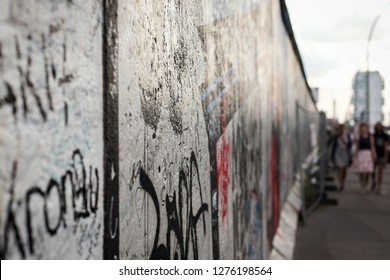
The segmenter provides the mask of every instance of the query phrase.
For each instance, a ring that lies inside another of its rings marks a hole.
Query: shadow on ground
[[[357,174],[351,171],[348,172],[346,188],[343,192],[336,192],[328,193],[330,197],[338,199],[338,206],[320,206],[308,217],[304,226],[300,224],[297,234],[294,255],[294,259],[321,260],[366,259],[390,259],[390,166],[387,166],[384,172],[384,179],[382,195],[378,195],[373,192],[364,195],[360,193],[359,179]]]

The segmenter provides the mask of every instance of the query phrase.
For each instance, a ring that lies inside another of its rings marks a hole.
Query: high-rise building
[[[375,123],[379,121],[383,121],[384,115],[382,109],[383,104],[384,106],[384,100],[382,92],[384,88],[384,81],[379,72],[375,71],[373,72],[369,72],[369,117],[370,127],[372,127]],[[357,122],[365,121],[367,116],[366,104],[367,82],[367,72],[357,72],[354,78],[353,83],[354,96],[352,101],[354,106],[354,110],[353,117],[356,123]]]

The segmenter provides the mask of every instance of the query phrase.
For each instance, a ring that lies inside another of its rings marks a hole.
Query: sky
[[[319,87],[319,94],[318,109],[326,112],[328,117],[333,117],[333,100],[336,100],[336,117],[343,123],[348,110],[352,109],[349,105],[353,91],[352,82],[357,71],[366,71],[366,59],[368,35],[375,18],[390,1],[389,0],[286,0],[295,36],[303,61],[306,74],[310,87]],[[385,104],[382,108],[385,115],[385,124],[389,124],[390,106],[390,5],[384,11],[374,30],[369,50],[370,56],[369,63],[370,71],[379,71],[385,81],[385,88],[383,92],[385,99]]]

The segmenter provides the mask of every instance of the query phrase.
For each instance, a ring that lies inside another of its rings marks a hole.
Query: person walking
[[[360,177],[361,191],[364,194],[368,192],[369,174],[373,172],[374,164],[375,159],[376,161],[376,154],[375,150],[374,139],[372,135],[370,135],[367,123],[361,123],[359,127],[359,134],[355,142],[356,146],[356,150],[354,154],[354,166],[359,173]]]
[[[377,160],[375,162],[373,177],[373,189],[378,193],[376,194],[381,194],[382,181],[383,177],[383,171],[387,163],[388,159],[388,146],[389,138],[387,134],[385,133],[383,125],[379,121],[375,126],[374,141],[375,147],[375,151],[377,156]]]
[[[350,154],[352,143],[349,135],[346,131],[344,125],[340,124],[337,130],[337,133],[334,138],[332,150],[332,160],[335,165],[337,169],[337,174],[339,185],[339,191],[344,190],[345,186],[345,181],[347,173],[347,169],[349,165],[350,161]]]

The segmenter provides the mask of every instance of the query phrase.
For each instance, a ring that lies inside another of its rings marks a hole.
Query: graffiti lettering
[[[11,180],[10,193],[10,199],[7,208],[7,215],[4,236],[4,248],[1,249],[2,253],[1,252],[2,258],[5,257],[8,247],[9,238],[11,233],[13,232],[16,240],[17,246],[23,259],[26,257],[26,254],[20,233],[20,230],[16,222],[13,208],[14,202],[14,198],[15,184],[17,169],[17,162],[14,160],[12,168]]]
[[[205,214],[208,210],[208,204],[204,203],[203,200],[197,163],[194,152],[191,153],[189,175],[181,168],[179,172],[179,178],[178,193],[174,192],[173,196],[166,195],[165,202],[165,209],[167,217],[167,221],[166,244],[159,244],[161,217],[161,211],[155,187],[145,171],[141,167],[140,172],[140,181],[141,187],[150,197],[153,203],[156,212],[157,220],[156,230],[154,240],[153,248],[149,259],[188,259],[192,248],[193,259],[198,259],[198,234],[197,230],[198,224],[202,218],[203,229],[203,233],[206,234],[206,225]],[[200,207],[194,211],[193,194],[194,190],[199,191]],[[177,246],[173,246],[173,239],[177,238]],[[185,211],[184,205],[187,205],[187,210]]]
[[[50,236],[54,236],[60,228],[67,228],[66,215],[68,210],[67,205],[67,197],[66,192],[70,185],[73,214],[73,220],[77,223],[80,219],[89,217],[92,214],[96,213],[98,209],[99,181],[98,169],[90,166],[89,171],[89,179],[87,184],[87,175],[81,151],[77,149],[72,153],[72,159],[71,168],[65,171],[61,178],[60,182],[52,178],[48,182],[46,190],[42,190],[39,186],[34,186],[28,189],[25,194],[25,208],[26,230],[28,249],[31,254],[35,254],[34,239],[34,229],[33,224],[34,216],[31,207],[33,198],[40,198],[42,202],[41,206],[43,210],[45,228]],[[15,200],[14,196],[15,182],[17,174],[17,164],[16,160],[13,164],[9,203],[8,203],[6,224],[4,235],[4,256],[7,252],[10,234],[14,233],[20,254],[25,259],[26,253],[18,224],[15,218],[14,207]],[[53,210],[51,205],[58,205],[56,211],[57,215],[52,215]]]
[[[66,61],[66,45],[64,41],[62,45],[63,51],[62,71],[63,76],[57,77],[57,71],[52,58],[49,54],[52,48],[57,47],[49,44],[52,34],[46,35],[43,33],[39,34],[28,34],[26,42],[23,42],[27,49],[22,52],[18,37],[14,37],[14,52],[16,57],[14,59],[18,61],[14,69],[9,69],[9,71],[16,70],[20,79],[13,83],[3,80],[1,86],[4,87],[4,96],[0,96],[0,109],[5,108],[6,104],[11,108],[15,122],[18,116],[18,112],[22,112],[24,119],[31,115],[34,109],[37,110],[39,118],[45,123],[48,119],[50,111],[54,111],[53,94],[61,88],[63,95],[65,91],[64,84],[69,83],[75,78],[72,73],[68,74],[64,72]],[[64,115],[65,125],[68,125],[68,104],[64,99]],[[41,51],[37,56],[33,49],[34,44],[40,41]],[[38,80],[42,71],[44,78],[44,88],[45,96],[42,92],[42,87]]]
[[[230,184],[231,179],[231,165],[230,148],[230,144],[226,138],[228,137],[222,136],[222,142],[220,147],[217,152],[217,165],[218,187],[218,193],[221,205],[221,211],[222,221],[224,223],[228,213],[228,188]]]

